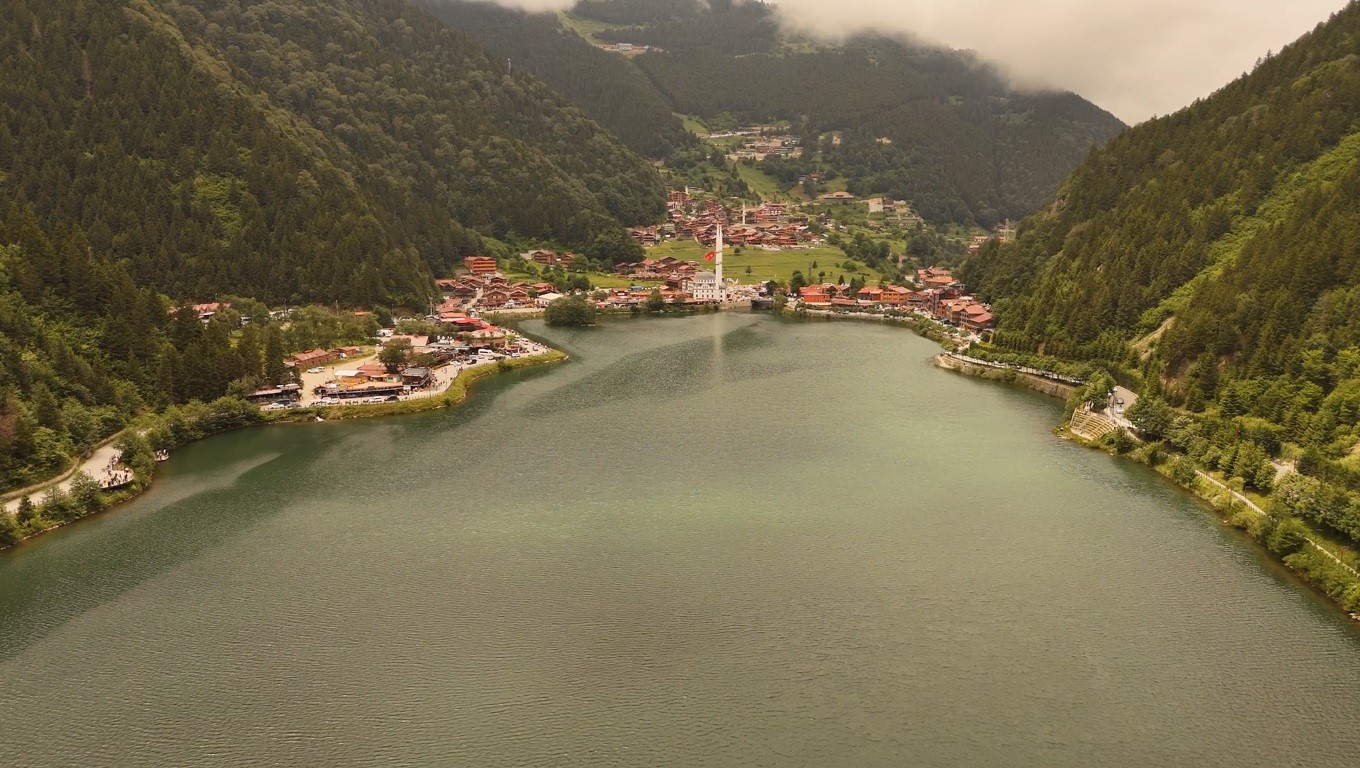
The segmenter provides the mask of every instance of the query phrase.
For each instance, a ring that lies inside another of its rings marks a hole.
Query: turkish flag
[[[713,261],[716,256],[716,251],[710,251],[703,257],[707,261]]]

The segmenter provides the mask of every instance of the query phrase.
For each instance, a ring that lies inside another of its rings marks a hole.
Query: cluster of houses
[[[983,245],[991,239],[995,239],[1004,244],[1014,239],[1016,232],[1008,219],[1004,222],[996,226],[991,234],[987,235],[975,235],[972,239],[968,247],[969,253],[975,253],[980,250]]]
[[[443,297],[443,302],[434,311],[439,317],[460,315],[474,307],[482,309],[509,309],[542,306],[556,297],[553,284],[544,282],[529,283],[521,281],[510,281],[495,268],[495,260],[489,257],[470,257],[464,260],[469,273],[459,277],[436,280],[436,283]],[[492,268],[487,271],[485,261],[489,261]]]
[[[323,404],[346,402],[374,402],[394,400],[437,386],[436,370],[452,364],[469,365],[542,352],[542,347],[483,320],[465,316],[440,318],[447,330],[446,335],[435,337],[394,334],[390,329],[379,332],[383,344],[403,340],[409,344],[409,363],[392,372],[375,358],[349,368],[341,367],[331,372],[328,380],[311,388],[310,392]],[[316,349],[299,353],[287,359],[286,364],[299,372],[320,373],[317,368],[361,356],[361,348],[347,346],[330,350]],[[290,407],[304,400],[303,386],[295,382],[260,389],[246,396],[247,401],[269,408]]]
[[[344,346],[332,350],[316,349],[298,353],[285,359],[284,363],[286,367],[304,370],[319,366],[322,366],[353,357],[361,353],[360,347]]]
[[[803,151],[796,137],[784,134],[762,135],[742,141],[728,156],[729,160],[751,160],[759,162],[771,156],[795,158],[802,157]]]
[[[657,48],[644,44],[639,44],[623,42],[617,43],[596,43],[595,47],[607,52],[616,53],[627,55],[637,55],[651,51],[656,51],[660,52],[664,49]]]
[[[994,327],[994,319],[988,306],[965,294],[963,287],[945,269],[929,268],[917,272],[918,289],[891,284],[885,287],[867,286],[856,289],[846,284],[817,284],[801,287],[798,298],[805,308],[847,311],[877,310],[882,311],[895,310],[910,311],[962,329],[971,333],[980,333]]]
[[[700,270],[696,262],[685,261],[669,256],[659,259],[646,258],[638,262],[626,262],[615,265],[615,271],[619,274],[633,280],[659,281],[667,283],[674,282],[678,285]]]
[[[774,249],[793,248],[818,243],[822,238],[810,225],[810,217],[783,203],[766,203],[753,209],[743,209],[740,222],[733,221],[726,208],[714,200],[697,201],[690,198],[688,190],[670,192],[668,207],[668,222],[659,226],[631,228],[629,233],[644,247],[656,246],[666,239],[693,240],[710,248],[715,242],[719,224],[723,227],[726,244]]]
[[[565,252],[560,252],[547,249],[536,249],[520,254],[524,260],[548,267],[560,266],[564,269],[569,269],[578,258],[576,254]]]

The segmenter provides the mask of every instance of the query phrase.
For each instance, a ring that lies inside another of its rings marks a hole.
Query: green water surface
[[[931,368],[935,346],[899,329],[724,314],[609,323],[580,331],[525,327],[572,354],[571,363],[484,380],[464,408],[383,420],[271,427],[218,436],[177,452],[144,498],[0,555],[0,764],[11,766],[1360,766],[1360,630],[1155,473],[1054,438],[1060,402]]]

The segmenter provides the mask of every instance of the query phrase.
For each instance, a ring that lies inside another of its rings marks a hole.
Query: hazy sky
[[[927,41],[976,51],[980,57],[998,64],[1020,83],[1073,90],[1130,123],[1169,113],[1210,93],[1249,69],[1268,50],[1277,51],[1345,5],[1343,0],[776,0],[781,16],[790,27],[830,37],[861,31],[907,32]],[[575,0],[493,0],[504,5],[537,11],[571,6]]]

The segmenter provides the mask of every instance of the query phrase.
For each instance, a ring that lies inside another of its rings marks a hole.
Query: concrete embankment
[[[933,363],[938,367],[981,379],[1017,384],[1051,396],[1065,399],[1077,388],[1074,384],[1061,381],[999,365],[965,358],[946,352],[936,356]]]

